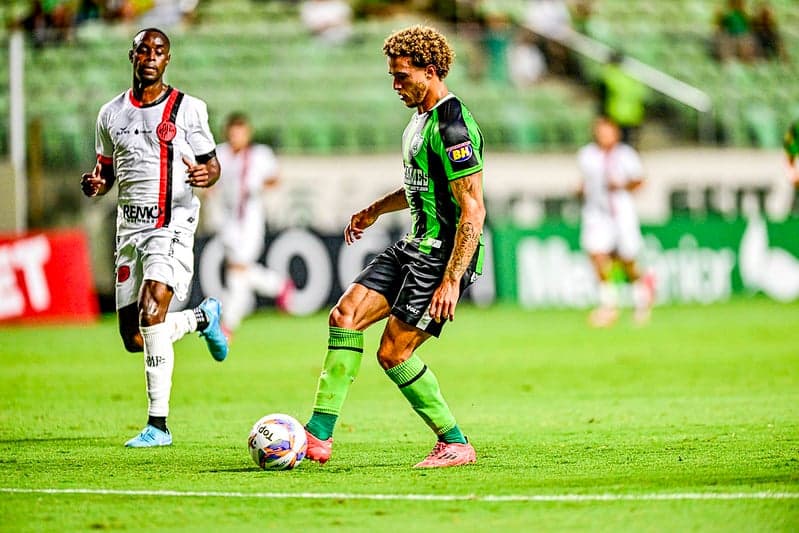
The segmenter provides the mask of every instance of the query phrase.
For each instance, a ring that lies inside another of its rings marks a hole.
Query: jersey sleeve
[[[107,107],[103,107],[98,114],[96,125],[95,145],[95,149],[98,161],[104,164],[109,165],[113,163],[113,145],[108,126],[108,112]]]
[[[439,155],[448,180],[453,180],[479,172],[483,169],[482,149],[483,137],[478,125],[470,113],[457,98],[451,98],[440,106],[438,113],[439,136],[433,136],[432,143],[433,147]]]
[[[190,106],[187,106],[186,113],[187,140],[195,157],[205,156],[214,153],[216,144],[208,123],[208,116],[206,104],[202,101],[192,97]]]
[[[276,176],[278,172],[278,162],[274,152],[269,146],[263,145],[257,145],[259,149],[259,173],[260,181],[259,185],[263,185],[263,183]]]

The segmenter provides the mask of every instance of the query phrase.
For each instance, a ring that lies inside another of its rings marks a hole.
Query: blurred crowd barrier
[[[22,235],[0,235],[0,321],[35,321],[80,322],[94,320],[98,314],[98,301],[95,293],[86,237],[81,230],[59,230]]]
[[[796,300],[799,290],[799,198],[785,177],[781,153],[774,151],[726,149],[677,149],[643,153],[648,181],[636,197],[647,245],[641,264],[655,272],[660,284],[659,303],[724,301],[735,294],[761,292],[779,300]],[[471,291],[470,299],[483,306],[499,300],[537,308],[593,305],[597,290],[584,254],[578,249],[579,203],[574,193],[579,180],[573,154],[490,154],[486,155],[485,190],[488,208],[488,259],[484,275]],[[350,216],[380,196],[401,186],[401,161],[394,155],[282,157],[282,185],[265,196],[268,223],[267,240],[262,262],[293,277],[298,287],[293,311],[299,315],[320,311],[333,302],[370,258],[404,233],[410,225],[406,212],[384,215],[355,246],[345,247],[341,233]],[[66,231],[76,242],[66,247],[71,255],[58,254],[53,234],[45,234],[48,252],[31,263],[20,263],[22,244],[0,241],[0,319],[35,314],[36,280],[47,279],[49,299],[57,317],[91,318],[96,312],[95,286],[103,310],[113,311],[113,266],[115,199],[113,193],[101,199],[82,199],[81,220],[74,231]],[[196,274],[190,300],[175,305],[188,305],[209,294],[217,295],[225,289],[220,245],[212,233],[200,231],[196,244]],[[270,306],[273,302],[253,297],[252,306]],[[64,295],[66,290],[80,290],[80,296]],[[79,309],[62,307],[82,302]]]
[[[781,301],[799,298],[799,241],[792,237],[799,233],[799,198],[786,180],[780,152],[756,150],[680,149],[644,153],[648,182],[636,197],[646,242],[642,265],[654,271],[660,284],[659,303],[724,301],[734,294],[762,292]],[[578,248],[579,206],[575,193],[579,177],[572,154],[541,154],[530,157],[516,153],[486,156],[485,187],[489,216],[487,238],[489,260],[483,277],[472,289],[470,298],[483,306],[496,301],[515,302],[527,307],[588,307],[596,302],[596,285],[586,257]],[[267,197],[270,233],[262,262],[274,269],[291,274],[299,286],[294,312],[311,313],[330,305],[370,258],[404,233],[410,224],[406,212],[383,216],[354,247],[345,247],[341,234],[350,215],[400,184],[401,165],[395,156],[283,158],[283,187]],[[223,290],[221,247],[212,235],[198,241],[196,278],[191,303]],[[253,305],[271,304],[253,296]]]

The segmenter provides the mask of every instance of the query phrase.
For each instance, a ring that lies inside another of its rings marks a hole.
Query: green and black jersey
[[[465,105],[455,95],[449,94],[427,113],[413,115],[403,134],[404,187],[412,218],[412,229],[405,239],[426,255],[437,250],[448,254],[452,250],[456,230],[461,212],[460,207],[450,191],[449,182],[482,171],[483,167],[483,137],[478,125]],[[477,273],[482,269],[482,235],[481,244],[478,250]]]
[[[790,125],[784,137],[784,148],[787,154],[792,160],[797,158],[799,155],[799,120]]]

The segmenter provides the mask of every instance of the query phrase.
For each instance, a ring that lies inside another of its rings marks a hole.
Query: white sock
[[[168,417],[174,359],[174,353],[169,326],[166,322],[155,325],[139,327],[144,341],[144,354],[146,385],[148,400],[148,414],[151,416]]]
[[[222,318],[225,327],[231,331],[235,330],[240,324],[252,304],[253,295],[251,294],[247,271],[240,269],[229,269],[226,274],[226,281],[227,289],[223,303],[225,311]]]
[[[251,286],[259,295],[267,297],[274,297],[279,295],[285,284],[286,278],[273,270],[265,268],[259,265],[255,265],[248,269],[248,280]]]
[[[652,301],[653,295],[651,289],[644,280],[642,277],[633,284],[633,301],[635,309],[647,309],[652,306]]]
[[[604,282],[600,282],[599,287],[599,307],[615,309],[618,304],[618,297],[615,283],[606,281]]]
[[[197,323],[197,318],[192,308],[184,311],[169,313],[167,315],[165,321],[170,333],[170,339],[173,343],[180,339],[188,333],[196,331],[198,326]]]

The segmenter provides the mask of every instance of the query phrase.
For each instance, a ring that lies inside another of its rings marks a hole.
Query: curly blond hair
[[[427,26],[415,25],[394,33],[385,40],[383,47],[384,54],[388,57],[410,57],[413,65],[417,67],[425,67],[433,64],[440,79],[444,79],[447,75],[455,56],[454,51],[449,44],[445,36],[435,29]]]

